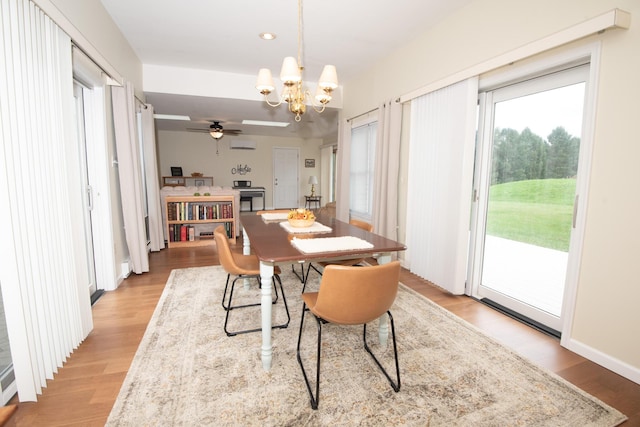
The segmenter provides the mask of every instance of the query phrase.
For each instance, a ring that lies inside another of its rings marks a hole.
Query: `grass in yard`
[[[569,247],[575,188],[575,179],[548,179],[542,180],[519,181],[491,186],[489,198],[489,210],[487,224],[487,234],[508,239],[567,252]]]

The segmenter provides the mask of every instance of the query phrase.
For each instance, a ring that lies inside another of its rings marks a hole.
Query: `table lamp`
[[[318,180],[316,176],[310,176],[309,179],[308,183],[311,184],[311,192],[310,197],[315,197],[315,185],[318,184]]]

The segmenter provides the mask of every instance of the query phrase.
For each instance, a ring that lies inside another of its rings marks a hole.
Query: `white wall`
[[[104,60],[101,66],[108,71],[113,70],[121,76],[133,83],[137,96],[142,97],[142,64],[129,44],[99,0],[33,0],[55,20],[60,20],[59,16],[65,18],[74,28],[68,28],[61,22],[57,22],[88,55],[95,53]]]
[[[266,190],[266,209],[273,207],[273,165],[272,148],[277,147],[300,147],[300,183],[299,192],[302,205],[304,204],[304,195],[310,194],[309,175],[319,175],[320,167],[320,151],[321,139],[283,138],[250,135],[238,137],[224,136],[219,142],[219,155],[216,154],[216,142],[206,133],[159,131],[157,137],[160,172],[161,176],[170,176],[170,166],[181,166],[185,176],[190,176],[192,172],[200,172],[207,176],[214,176],[214,186],[232,186],[234,180],[251,180],[253,186],[263,186]],[[228,144],[234,139],[251,140],[257,143],[257,150],[231,150]],[[239,164],[251,167],[251,172],[244,175],[232,174],[231,170]],[[304,159],[316,159],[316,168],[305,168]],[[256,210],[255,202],[261,208],[261,200],[255,199],[254,210]],[[317,193],[322,195],[322,189],[316,186]]]
[[[635,81],[640,74],[640,28],[632,23],[629,30],[614,29],[572,44],[577,45],[598,40],[602,41],[602,50],[595,137],[586,228],[575,314],[571,336],[576,348],[592,359],[603,358],[621,367],[637,381],[640,369],[640,312],[637,307],[640,296],[640,283],[636,268],[640,251],[640,227],[637,217],[640,207],[640,192],[635,190],[635,184],[640,182],[640,169],[636,166],[640,153],[636,127],[640,111],[640,85]],[[627,11],[636,19],[640,16],[640,3],[635,0],[542,0],[531,2],[504,0],[477,0],[449,17],[436,27],[381,61],[371,69],[344,84],[344,117],[348,118],[376,107],[382,100],[397,97],[526,44],[570,27],[615,8]]]

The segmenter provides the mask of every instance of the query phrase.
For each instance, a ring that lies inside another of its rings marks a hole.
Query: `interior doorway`
[[[560,336],[563,322],[563,300],[567,278],[572,235],[575,231],[575,220],[584,106],[590,66],[583,65],[482,93],[480,97],[480,127],[476,171],[477,195],[474,206],[471,281],[473,295],[550,333]]]

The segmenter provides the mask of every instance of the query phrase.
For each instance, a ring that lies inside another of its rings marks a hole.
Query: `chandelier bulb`
[[[261,94],[266,95],[270,94],[275,88],[273,81],[272,75],[270,70],[266,68],[263,68],[259,70],[256,87]]]

